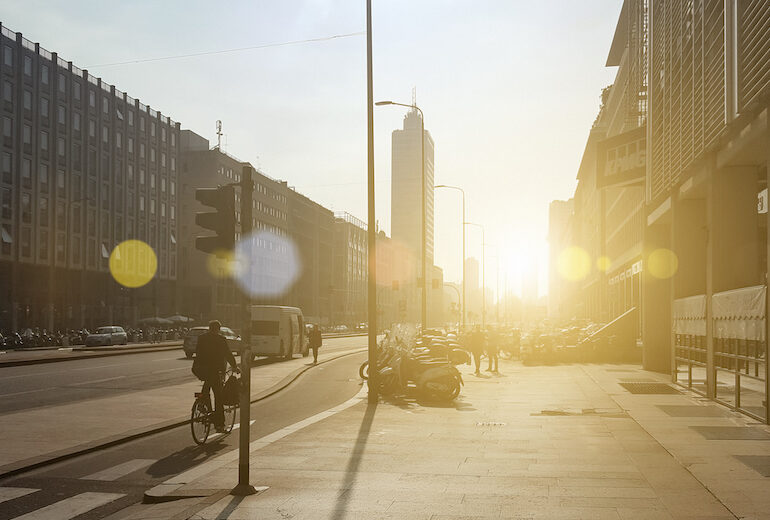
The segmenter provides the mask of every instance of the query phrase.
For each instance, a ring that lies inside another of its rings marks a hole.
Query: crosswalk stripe
[[[4,487],[0,487],[0,503],[11,500],[30,494],[34,492],[39,491],[39,489],[25,488]]]
[[[12,520],[68,520],[125,496],[124,494],[106,493],[87,492],[79,494],[17,517]]]
[[[147,467],[156,462],[156,459],[134,459],[106,469],[81,478],[81,479],[88,480],[113,481],[131,473]]]

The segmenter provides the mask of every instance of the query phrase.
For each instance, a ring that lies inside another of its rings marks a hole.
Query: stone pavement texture
[[[62,455],[105,444],[116,440],[178,423],[189,418],[195,392],[200,391],[202,384],[190,374],[190,381],[186,383],[120,394],[115,396],[78,401],[70,404],[42,407],[2,415],[2,429],[4,440],[0,445],[0,474],[58,457]],[[273,391],[286,384],[301,371],[312,365],[312,358],[298,358],[252,368],[252,399]],[[345,350],[320,350],[319,362],[362,349],[351,344],[352,348]],[[66,369],[66,361],[60,365]]]
[[[619,519],[626,520],[770,518],[770,479],[742,464],[734,455],[770,455],[770,441],[709,440],[690,426],[730,426],[765,433],[768,428],[690,394],[660,395],[633,395],[617,384],[621,380],[666,380],[665,376],[642,371],[634,366],[588,365],[524,367],[515,362],[503,362],[500,376],[476,377],[464,366],[466,385],[454,406],[430,406],[409,402],[366,404],[363,391],[353,404],[251,443],[251,483],[270,487],[266,492],[244,498],[227,495],[237,480],[237,460],[232,456],[208,463],[173,481],[177,494],[208,495],[155,505],[137,505],[115,516],[116,520],[163,519],[492,519]],[[671,417],[671,406],[688,406],[690,417]]]

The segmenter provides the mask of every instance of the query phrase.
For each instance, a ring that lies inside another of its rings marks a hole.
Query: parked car
[[[208,327],[192,327],[184,337],[183,348],[185,355],[190,360],[196,352],[198,337],[208,331]],[[231,351],[236,354],[240,353],[242,343],[242,339],[231,329],[224,326],[220,328],[220,334],[224,336]]]
[[[119,326],[106,326],[104,327],[100,327],[93,333],[88,335],[85,340],[85,346],[92,346],[127,345],[127,335],[124,329]]]

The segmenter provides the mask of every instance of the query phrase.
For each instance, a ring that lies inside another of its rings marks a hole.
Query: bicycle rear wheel
[[[211,412],[210,408],[204,400],[200,399],[196,399],[192,408],[190,424],[193,439],[196,444],[201,445],[205,443],[208,437],[211,426],[210,420]]]
[[[236,418],[236,411],[237,407],[234,405],[225,405],[224,408],[224,423],[225,433],[230,433],[234,426]]]

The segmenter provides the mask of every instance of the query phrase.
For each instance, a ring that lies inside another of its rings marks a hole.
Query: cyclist
[[[226,339],[219,333],[221,326],[220,321],[214,320],[209,323],[209,331],[198,337],[196,349],[196,358],[193,365],[193,373],[204,382],[202,390],[203,395],[210,398],[210,391],[214,392],[215,406],[213,422],[217,432],[224,432],[224,409],[222,401],[223,377],[226,367],[226,363],[230,364],[236,374],[240,373],[233,355],[228,347]]]

